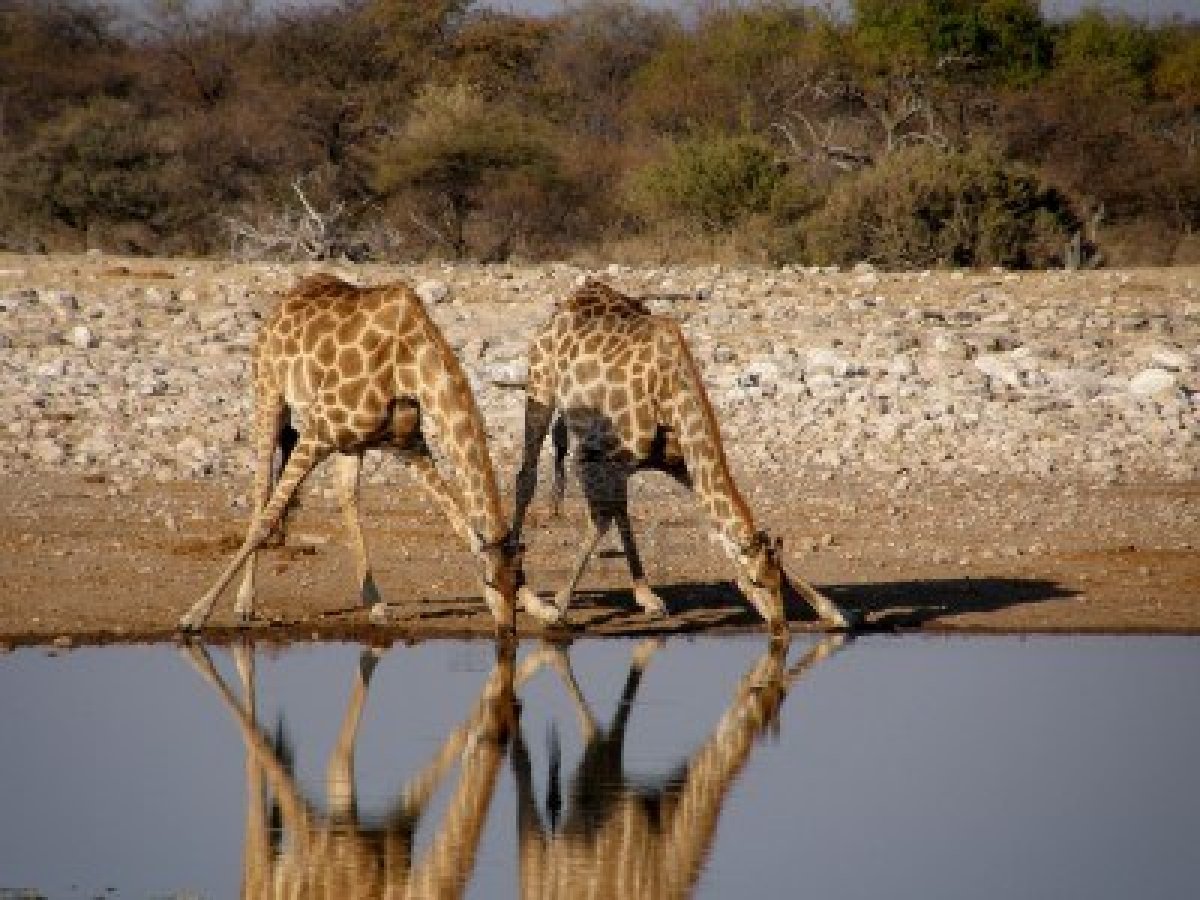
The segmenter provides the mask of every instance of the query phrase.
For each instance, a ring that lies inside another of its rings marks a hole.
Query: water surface
[[[510,660],[487,642],[435,642],[374,652],[350,644],[184,651],[170,646],[79,650],[61,655],[26,649],[0,657],[0,898],[24,889],[49,897],[265,897],[270,884],[291,884],[299,896],[336,882],[333,896],[582,896],[583,886],[622,897],[1191,897],[1200,886],[1200,715],[1200,638],[988,638],[868,637],[840,646],[806,638],[775,654],[759,639],[579,642],[562,652],[526,641]]]

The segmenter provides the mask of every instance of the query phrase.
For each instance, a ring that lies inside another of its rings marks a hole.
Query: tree
[[[159,232],[170,223],[172,193],[166,177],[170,155],[158,140],[155,131],[141,122],[136,109],[125,101],[99,98],[79,107],[69,108],[38,131],[36,139],[9,158],[0,175],[8,185],[9,200],[30,217],[58,229],[65,228],[100,245],[114,245],[108,232],[116,226],[136,226],[151,232]]]
[[[555,119],[575,130],[604,141],[618,141],[625,137],[626,125],[625,111],[636,74],[679,26],[677,20],[667,12],[646,9],[628,0],[589,0],[564,15],[546,51],[542,76],[545,83],[545,92]]]
[[[559,180],[558,165],[549,140],[543,137],[537,124],[504,107],[486,102],[478,91],[462,83],[446,87],[429,85],[414,102],[408,119],[396,133],[381,140],[374,151],[374,188],[384,195],[415,194],[423,202],[408,209],[410,220],[461,260],[471,251],[467,224],[474,213],[479,212],[501,231],[500,244],[511,243],[514,229],[523,224],[517,211],[488,201],[499,194],[511,197],[520,192],[542,195],[553,190]]]
[[[678,136],[705,130],[761,130],[767,127],[781,102],[798,88],[797,79],[807,74],[805,66],[829,21],[822,14],[783,3],[764,3],[736,9],[720,7],[708,11],[691,30],[674,31],[664,45],[635,75],[631,111],[637,119],[659,131]]]
[[[1109,16],[1096,8],[1081,13],[1067,24],[1055,45],[1056,65],[1060,76],[1086,79],[1101,90],[1115,90],[1131,97],[1140,98],[1148,92],[1150,78],[1160,53],[1159,38],[1150,28],[1126,17]]]
[[[1167,117],[1164,133],[1168,140],[1180,147],[1188,160],[1193,160],[1200,156],[1200,31],[1179,33],[1161,58],[1153,73],[1153,85],[1155,93],[1167,102],[1171,114]]]

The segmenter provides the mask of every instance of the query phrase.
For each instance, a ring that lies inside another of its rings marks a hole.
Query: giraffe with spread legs
[[[317,464],[334,454],[340,499],[354,557],[359,595],[376,621],[387,613],[372,574],[358,515],[358,484],[364,450],[377,446],[395,452],[484,564],[484,597],[499,630],[514,628],[515,603],[522,576],[519,545],[508,537],[483,422],[462,366],[414,290],[402,283],[360,288],[329,275],[315,275],[300,282],[265,321],[254,350],[254,480],[251,521],[245,541],[217,580],[180,620],[182,630],[197,630],[205,623],[219,594],[244,565],[245,571],[234,609],[243,622],[253,616],[256,552],[282,525],[295,491]],[[438,473],[428,441],[433,441],[459,477],[453,487]]]
[[[556,417],[556,507],[561,493],[561,467],[568,436],[576,442],[579,473],[589,513],[589,525],[567,584],[547,607],[551,615],[565,615],[572,595],[599,540],[616,523],[637,602],[649,614],[665,613],[664,603],[649,586],[637,547],[628,510],[628,480],[634,472],[647,469],[665,472],[696,492],[714,527],[715,535],[736,566],[738,585],[772,630],[786,629],[783,571],[779,560],[780,544],[757,528],[750,509],[738,489],[725,456],[719,426],[696,365],[676,320],[651,313],[641,300],[624,295],[599,281],[589,280],[559,304],[531,342],[526,390],[524,452],[517,479],[511,538],[518,542],[535,491],[541,446]],[[838,606],[800,578],[790,579],[822,619],[843,628],[849,623]]]

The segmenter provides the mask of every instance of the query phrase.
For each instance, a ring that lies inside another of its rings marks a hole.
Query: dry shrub
[[[897,269],[950,265],[959,266],[1001,265],[1016,268],[1061,265],[1065,243],[1078,224],[1064,196],[1044,186],[1032,172],[981,149],[960,152],[915,145],[892,154],[876,167],[862,171],[834,185],[823,208],[807,220],[807,256],[821,264],[852,264],[862,260]]]
[[[1102,234],[1106,260],[1112,266],[1155,266],[1172,265],[1182,244],[1180,233],[1164,221],[1147,218],[1138,218],[1117,223],[1104,228]]]

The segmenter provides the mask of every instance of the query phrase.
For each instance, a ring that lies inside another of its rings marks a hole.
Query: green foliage
[[[1200,32],[1180,35],[1163,54],[1153,74],[1153,82],[1156,94],[1175,101],[1185,108],[1200,109]]]
[[[296,182],[320,209],[338,210],[346,227],[376,241],[374,254],[445,254],[483,258],[595,254],[642,245],[646,255],[725,253],[725,258],[868,258],[894,265],[995,261],[1018,265],[1053,260],[1070,221],[1064,201],[1038,185],[1051,182],[1088,213],[1103,208],[1106,257],[1114,261],[1178,259],[1177,245],[1200,227],[1200,26],[1176,22],[1152,25],[1094,11],[1048,25],[1036,0],[853,0],[851,22],[797,0],[690,3],[688,16],[631,0],[579,0],[548,16],[498,12],[470,0],[336,0],[326,3],[265,4],[260,0],[146,0],[135,18],[115,0],[0,0],[0,241],[23,246],[112,246],[156,252],[218,252],[229,221],[277,225],[296,209]]]
[[[1058,68],[1068,76],[1090,81],[1102,89],[1120,89],[1133,94],[1143,94],[1160,52],[1159,39],[1155,32],[1146,26],[1127,18],[1109,16],[1099,10],[1086,10],[1067,25],[1056,45]]]
[[[1045,70],[1050,62],[1050,35],[1035,0],[854,0],[855,23],[860,44],[879,67],[951,65],[968,70],[980,69],[998,73],[1009,83],[1027,82]]]
[[[420,191],[445,208],[448,230],[444,239],[457,258],[468,254],[467,218],[475,211],[488,206],[488,197],[553,191],[559,178],[557,160],[551,146],[534,122],[485,100],[478,91],[462,83],[446,87],[428,86],[414,102],[409,118],[397,136],[380,141],[374,152],[373,188],[383,195]]]
[[[542,59],[554,34],[554,26],[543,20],[489,12],[468,20],[458,32],[452,46],[452,65],[456,79],[475,85],[489,100],[539,92],[540,68]]]
[[[726,231],[747,215],[767,211],[782,177],[771,147],[753,136],[718,136],[688,139],[670,148],[664,160],[650,165],[633,175],[629,191],[630,203],[650,219],[681,217],[711,232]]]
[[[1075,223],[1063,196],[1044,187],[1033,174],[982,150],[948,153],[920,145],[899,151],[877,166],[834,186],[823,209],[809,219],[808,250],[818,263],[852,264],[861,260],[896,268],[1002,265],[1014,268],[1055,264]]]

